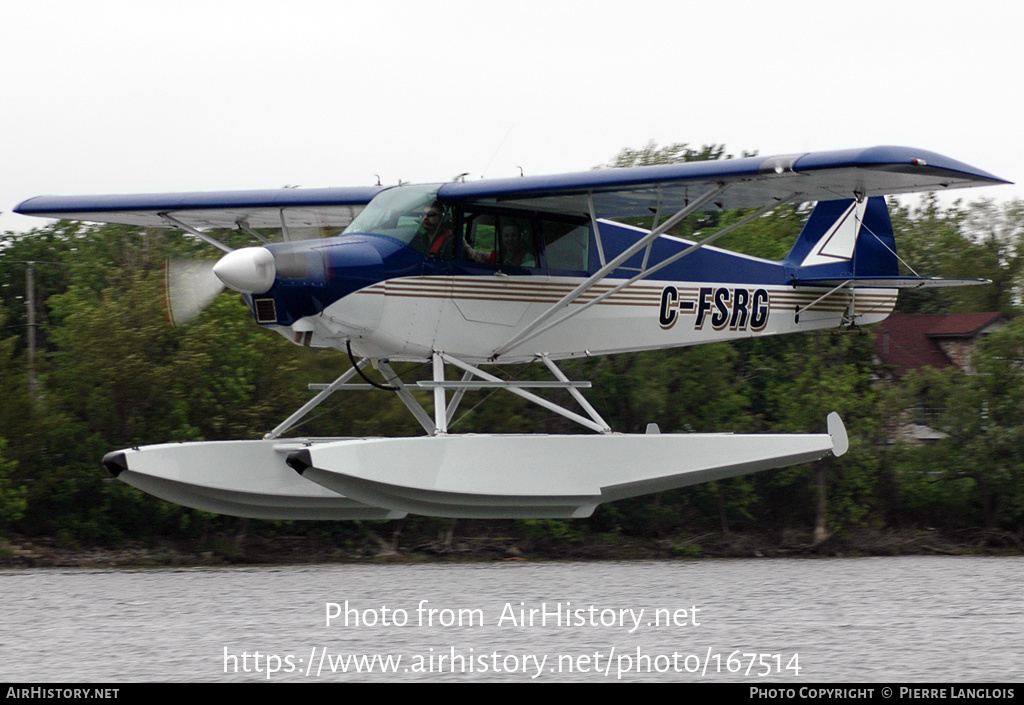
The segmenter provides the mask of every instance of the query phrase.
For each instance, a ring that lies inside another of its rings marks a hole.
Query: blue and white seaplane
[[[646,434],[616,434],[580,392],[590,384],[568,379],[556,362],[574,357],[660,349],[877,322],[892,312],[900,288],[972,284],[980,281],[901,276],[885,195],[1007,183],[991,174],[934,153],[901,147],[874,148],[591,171],[561,175],[390,187],[301,189],[179,194],[32,198],[16,207],[19,214],[185,230],[227,253],[210,269],[170,267],[167,275],[171,316],[180,322],[194,318],[225,285],[242,294],[258,323],[299,345],[348,351],[354,365],[319,393],[261,440],[161,444],[111,452],[102,462],[116,477],[164,499],[211,512],[272,519],[394,519],[410,513],[451,517],[587,517],[604,502],[810,461],[848,450],[845,428],[836,413],[827,418],[827,434],[661,434],[653,423]],[[291,438],[284,436],[302,417],[336,391],[378,387],[396,392],[422,425],[426,435],[412,438]],[[450,434],[447,429],[466,390],[505,389],[577,422],[591,433],[572,435]],[[816,203],[793,249],[783,261],[770,261],[717,248],[711,243],[744,224],[755,223],[783,204]],[[669,230],[694,213],[752,208],[747,216],[691,242],[671,235]],[[539,361],[548,367],[554,381],[507,381],[482,367]],[[392,361],[431,362],[433,379],[407,385],[393,372]],[[223,228],[244,230],[261,244],[233,250],[212,235]],[[566,389],[581,409],[575,412],[531,391],[541,387]],[[339,236],[301,240],[292,237],[303,226],[345,227]],[[432,391],[432,413],[421,405],[410,389]],[[650,231],[616,221],[654,216]],[[281,231],[277,242],[266,239],[268,228]],[[448,367],[462,372],[460,381],[447,378]]]

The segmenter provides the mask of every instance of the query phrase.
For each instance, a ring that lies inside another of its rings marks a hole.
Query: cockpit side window
[[[492,214],[467,214],[465,220],[466,226],[465,230],[466,234],[464,253],[465,258],[470,261],[487,264],[492,263],[496,257],[497,245],[496,238],[497,216]]]
[[[451,229],[451,207],[443,207],[436,203],[438,186],[434,185],[393,187],[379,193],[341,234],[372,233],[394,237],[427,253],[431,243],[445,225],[450,238]],[[426,213],[437,205],[440,217],[433,223],[427,223]],[[453,246],[449,252],[455,252]]]

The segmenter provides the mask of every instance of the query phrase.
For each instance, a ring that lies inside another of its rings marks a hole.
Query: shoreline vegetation
[[[372,528],[363,527],[362,537],[340,544],[323,537],[277,535],[220,537],[203,542],[162,540],[158,542],[125,541],[121,546],[67,547],[51,539],[14,536],[0,540],[0,569],[35,568],[137,568],[277,566],[315,564],[389,563],[402,564],[523,561],[695,560],[741,558],[838,558],[925,555],[970,556],[1024,556],[1024,544],[1019,533],[973,529],[953,532],[934,530],[881,531],[864,530],[815,542],[811,533],[790,531],[775,537],[746,533],[681,535],[663,539],[589,536],[554,537],[514,536],[514,529],[487,536],[459,536],[456,531],[432,538],[422,535],[383,534]]]
[[[845,329],[565,361],[563,371],[571,378],[594,382],[586,397],[616,432],[642,433],[652,421],[664,432],[808,433],[824,431],[827,413],[838,411],[849,433],[850,449],[844,456],[601,505],[586,520],[457,520],[410,516],[394,522],[297,522],[249,520],[204,513],[159,500],[108,476],[98,463],[111,450],[159,443],[259,438],[311,398],[307,383],[333,381],[351,365],[343,351],[304,349],[253,323],[251,312],[237,295],[222,295],[191,325],[170,327],[161,299],[167,258],[209,259],[211,247],[176,231],[59,221],[26,233],[0,234],[0,566],[186,566],[388,561],[598,560],[905,555],[1020,555],[1024,548],[1024,202],[960,201],[946,208],[928,194],[912,205],[888,199],[900,259],[925,276],[990,279],[991,285],[904,291],[895,312],[913,314],[1000,312],[1006,323],[969,349],[958,340],[949,352],[964,362],[903,373],[878,361],[872,330],[852,325]],[[339,391],[294,429],[302,436],[413,436],[423,432],[396,394]],[[579,433],[573,423],[505,392],[468,391],[450,427],[454,433]],[[771,215],[732,231],[715,245],[776,261],[787,255],[810,212],[806,206],[781,206]],[[724,146],[650,145],[640,150],[622,150],[613,167],[728,158]],[[683,239],[739,221],[744,212],[698,214],[670,231]],[[494,366],[494,375],[553,380],[543,363],[530,368]],[[430,376],[429,366],[394,363],[407,386]],[[233,231],[222,235],[233,248],[252,244],[247,234]],[[573,404],[564,390],[542,390],[552,401]],[[434,396],[415,391],[429,410]]]

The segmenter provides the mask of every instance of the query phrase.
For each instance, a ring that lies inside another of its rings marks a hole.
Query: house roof
[[[957,339],[973,339],[992,324],[1007,318],[1004,314],[997,312],[983,313],[953,314],[895,314],[876,326],[875,351],[881,362],[896,367],[896,375],[901,376],[910,370],[928,366],[941,369],[955,364],[944,351],[940,344],[942,340]]]

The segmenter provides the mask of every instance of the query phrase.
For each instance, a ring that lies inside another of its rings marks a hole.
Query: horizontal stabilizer
[[[900,289],[935,288],[944,288],[990,284],[992,280],[984,279],[952,279],[902,276],[893,276],[889,277],[875,277],[825,278],[816,278],[794,277],[792,281],[793,285],[810,286],[835,287],[848,283],[855,287]]]

